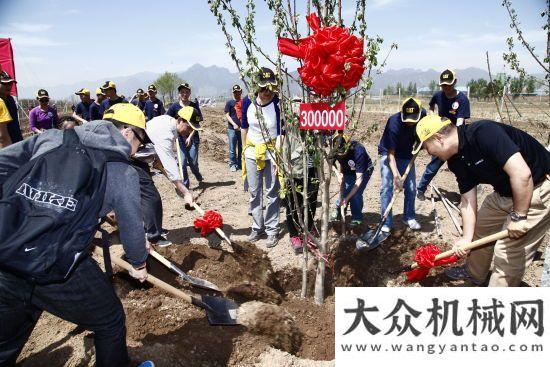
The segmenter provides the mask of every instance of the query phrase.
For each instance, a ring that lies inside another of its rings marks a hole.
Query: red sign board
[[[14,59],[13,54],[13,50],[11,44],[11,39],[0,38],[0,71],[6,71],[12,78],[16,79],[15,70]],[[11,95],[17,95],[17,87],[16,83],[12,83],[12,88]]]
[[[345,102],[341,102],[331,107],[326,103],[301,103],[300,106],[299,122],[301,130],[344,130],[345,126],[347,122]]]

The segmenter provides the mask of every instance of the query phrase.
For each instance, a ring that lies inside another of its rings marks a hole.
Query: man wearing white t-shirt
[[[280,207],[279,194],[280,185],[278,179],[275,153],[276,147],[280,146],[281,126],[279,99],[275,92],[277,84],[274,72],[267,68],[262,68],[260,72],[257,92],[252,101],[248,95],[242,101],[242,115],[241,134],[244,150],[243,178],[247,181],[250,195],[250,210],[253,220],[251,233],[248,240],[252,242],[257,242],[264,233],[268,235],[266,247],[270,248],[278,245],[279,225],[279,211]],[[266,190],[265,194],[267,201],[264,214],[263,207],[263,191],[264,181]]]

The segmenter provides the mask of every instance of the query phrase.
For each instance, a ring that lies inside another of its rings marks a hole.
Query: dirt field
[[[194,213],[185,211],[171,184],[163,176],[155,176],[154,180],[163,198],[164,210],[164,227],[170,230],[168,237],[175,245],[159,251],[191,275],[207,279],[220,287],[224,295],[240,303],[255,300],[279,305],[293,316],[301,336],[290,345],[278,345],[277,340],[251,333],[242,326],[227,327],[209,326],[203,311],[180,300],[170,297],[156,289],[139,284],[118,271],[114,284],[126,311],[130,355],[135,362],[151,358],[159,366],[330,366],[334,357],[334,286],[470,286],[461,282],[450,282],[445,279],[440,268],[435,268],[423,282],[412,284],[406,282],[402,269],[411,262],[416,247],[427,242],[434,242],[444,249],[450,248],[457,235],[452,223],[440,202],[435,203],[441,220],[443,236],[439,238],[435,235],[431,201],[417,202],[417,218],[422,226],[421,231],[414,233],[404,229],[401,219],[403,200],[398,198],[394,211],[395,232],[377,251],[357,255],[353,239],[339,240],[337,232],[331,231],[331,268],[327,272],[327,300],[321,307],[312,303],[312,280],[307,299],[299,298],[302,256],[292,253],[284,222],[284,211],[281,212],[282,234],[279,245],[268,251],[263,240],[254,245],[245,242],[250,230],[250,218],[247,214],[248,194],[242,190],[241,172],[231,173],[228,168],[225,128],[220,108],[206,108],[204,112],[207,129],[202,135],[200,166],[206,182],[198,188],[192,179],[192,185],[202,208],[218,210],[224,217],[224,230],[236,242],[235,253],[231,254],[219,250],[220,240],[214,233],[203,239],[193,228]],[[22,366],[92,366],[95,361],[92,334],[44,313],[19,359]],[[365,192],[365,226],[374,226],[380,218],[379,207],[380,172],[378,164]],[[372,158],[376,160],[377,144],[389,113],[369,112],[364,115],[367,125],[379,127],[358,134]],[[150,272],[183,290],[204,294],[213,294],[187,286],[154,260],[150,260]],[[458,203],[457,185],[449,171],[444,167],[433,182],[454,202]],[[538,255],[524,277],[524,286],[538,286],[543,262]],[[430,158],[423,151],[417,161],[417,179]],[[537,131],[535,125],[527,122],[520,126],[531,132]],[[315,261],[310,261],[310,279],[314,277]],[[485,186],[481,197],[491,192]],[[336,195],[336,186],[332,186],[332,195]]]

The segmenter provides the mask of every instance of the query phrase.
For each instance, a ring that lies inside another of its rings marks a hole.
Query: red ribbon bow
[[[306,19],[313,32],[311,36],[296,41],[286,38],[278,38],[278,49],[282,54],[305,60],[302,67],[298,69],[302,81],[316,93],[322,96],[329,96],[334,90],[340,86],[347,90],[357,86],[363,74],[365,58],[363,54],[363,40],[349,33],[349,30],[343,27],[331,26],[321,28],[320,20],[316,13],[311,13]]]
[[[213,231],[217,228],[221,228],[223,225],[223,219],[221,215],[217,212],[212,210],[207,210],[202,218],[196,218],[194,221],[194,227],[198,230],[200,230],[200,234],[204,237]]]
[[[418,265],[419,267],[405,273],[409,281],[413,282],[422,280],[427,276],[429,272],[432,267],[437,266],[453,263],[457,261],[458,257],[455,255],[439,260],[435,260],[436,255],[440,254],[441,252],[437,246],[433,244],[427,244],[424,246],[422,246],[416,250],[414,260]]]

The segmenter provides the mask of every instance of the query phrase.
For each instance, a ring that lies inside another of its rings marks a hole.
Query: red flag
[[[13,51],[11,44],[11,39],[0,38],[0,71],[5,71],[14,79],[16,79],[14,62]],[[12,86],[11,95],[17,96],[17,86],[14,82]]]

